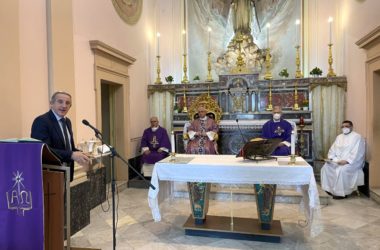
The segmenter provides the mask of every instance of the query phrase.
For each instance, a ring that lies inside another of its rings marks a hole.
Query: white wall
[[[342,24],[345,35],[344,40],[344,72],[348,79],[347,104],[346,117],[354,122],[357,131],[366,137],[366,107],[365,62],[366,58],[365,51],[358,48],[356,42],[375,28],[380,25],[380,1],[376,0],[359,1],[359,0],[352,1],[340,0],[342,12]]]
[[[94,58],[89,45],[89,40],[99,40],[137,59],[131,67],[129,72],[130,78],[130,110],[131,114],[128,128],[130,132],[131,139],[141,136],[144,128],[148,126],[149,120],[147,93],[147,84],[151,83],[150,74],[150,63],[151,53],[150,49],[153,45],[154,15],[155,0],[144,1],[142,16],[136,25],[128,25],[119,17],[113,6],[112,1],[104,0],[92,1],[94,0],[82,0],[73,2],[74,36],[76,89],[77,97],[77,124],[84,118],[95,124],[95,103],[94,80]],[[78,124],[77,128],[82,140],[93,137],[92,131],[85,127]]]
[[[308,20],[306,35],[306,40],[308,44],[307,59],[306,63],[309,71],[316,66],[323,70],[323,75],[326,75],[328,71],[328,50],[329,34],[328,17],[330,16],[334,18],[332,29],[333,57],[333,69],[338,76],[345,75],[348,81],[346,113],[346,118],[353,121],[356,130],[364,136],[366,136],[366,115],[365,60],[365,53],[355,45],[357,41],[376,27],[380,25],[380,1],[374,0],[305,0],[306,6],[305,14]]]

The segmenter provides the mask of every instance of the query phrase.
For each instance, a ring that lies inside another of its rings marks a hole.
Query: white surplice
[[[364,174],[362,169],[364,165],[365,157],[365,145],[364,140],[361,135],[353,131],[350,134],[339,134],[328,152],[328,158],[330,161],[326,162],[321,171],[321,181],[322,189],[331,193],[337,196],[343,196],[351,194],[353,191],[357,190],[357,186],[364,185]],[[345,160],[349,163],[345,165],[338,165],[337,162],[341,160]]]

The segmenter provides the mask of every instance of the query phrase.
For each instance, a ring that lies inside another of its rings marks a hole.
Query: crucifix
[[[153,136],[152,142],[151,140],[150,143],[153,147],[153,148],[157,148],[156,147],[159,143],[156,137],[157,136]]]

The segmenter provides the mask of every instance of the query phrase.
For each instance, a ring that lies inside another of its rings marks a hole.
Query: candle
[[[160,34],[161,33],[157,32],[157,56],[159,56],[159,44]]]
[[[171,134],[171,152],[174,153],[175,151],[175,140],[174,131],[172,131]]]
[[[300,34],[299,30],[300,26],[300,21],[298,18],[295,23],[296,25],[296,38],[295,36],[296,42],[296,46],[299,46],[300,40],[300,36],[299,38]]]
[[[183,43],[184,53],[185,55],[187,50],[186,45],[186,31],[184,30],[182,31],[183,37]]]
[[[293,130],[291,133],[291,155],[295,155],[295,134]]]
[[[328,20],[329,24],[329,44],[332,44],[332,26],[333,18],[331,17],[330,16]]]
[[[211,50],[211,42],[210,44],[211,37],[210,39],[211,35],[211,29],[212,28],[208,27],[208,49],[209,53]]]
[[[269,33],[270,23],[267,23],[266,28],[267,26],[267,48],[269,48]]]

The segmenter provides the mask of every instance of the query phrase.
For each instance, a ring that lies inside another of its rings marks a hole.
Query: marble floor
[[[117,242],[116,249],[157,249],[161,250],[168,249],[325,249],[380,249],[380,205],[363,196],[353,196],[343,200],[333,200],[327,205],[321,207],[321,222],[324,228],[323,232],[312,238],[308,236],[303,226],[304,216],[299,210],[299,204],[290,204],[276,203],[274,215],[274,219],[280,220],[284,234],[281,243],[268,243],[251,241],[189,236],[184,235],[182,227],[190,213],[189,200],[178,198],[165,200],[161,206],[162,222],[153,222],[147,199],[148,190],[128,188],[120,192],[118,196],[118,213]],[[112,209],[104,212],[108,207],[107,202],[91,211],[91,224],[71,237],[71,245],[77,247],[112,249]],[[233,214],[238,217],[257,218],[255,203],[251,201],[236,201],[232,203],[228,201],[210,200],[209,214],[216,215],[229,216],[232,208]]]

